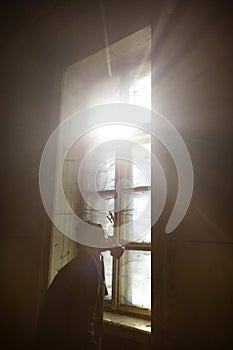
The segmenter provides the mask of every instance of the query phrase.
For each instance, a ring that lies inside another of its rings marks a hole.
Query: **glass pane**
[[[130,194],[130,202],[126,209],[121,212],[121,219],[123,223],[131,223],[131,227],[130,231],[127,227],[122,226],[120,233],[120,237],[121,237],[123,241],[130,242],[144,242],[151,243],[151,191],[140,191],[138,192],[128,193],[128,197]]]
[[[132,204],[134,209],[132,217],[133,221],[135,225],[139,225],[138,221],[135,220],[140,217],[140,226],[142,227],[141,232],[141,236],[135,237],[137,242],[151,242],[151,193],[150,189],[151,183],[151,143],[142,144],[146,151],[143,159],[141,159],[142,164],[143,168],[144,174],[136,169],[136,167],[133,168],[134,186],[138,186],[138,191],[134,192]],[[136,158],[135,154],[139,153],[138,146],[134,146],[132,152],[134,157]],[[143,186],[145,186],[145,188],[143,191]],[[148,190],[145,189],[148,187]],[[135,231],[135,229],[132,230]]]
[[[151,251],[137,251],[126,251],[123,256],[120,260],[120,300],[121,304],[132,305],[145,308],[151,308]]]
[[[105,277],[106,285],[108,292],[108,296],[107,294],[106,299],[111,299],[112,297],[112,259],[113,259],[111,255],[110,256],[110,251],[107,251],[102,253],[104,258],[105,273]]]
[[[140,218],[140,226],[142,227],[141,231],[141,235],[138,237],[136,237],[136,241],[139,242],[147,242],[147,243],[151,242],[151,192],[149,191],[147,192],[141,192],[135,193],[133,199],[133,203],[135,210],[133,214],[133,220],[137,220],[138,216]],[[133,223],[139,225],[136,221]],[[147,209],[146,208],[146,204],[147,206],[148,204]],[[143,216],[142,214],[143,211]]]

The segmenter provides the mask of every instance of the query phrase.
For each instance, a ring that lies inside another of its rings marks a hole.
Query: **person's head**
[[[102,247],[104,248],[94,247],[90,246],[79,243],[77,243],[78,247],[81,251],[88,252],[94,254],[98,254],[102,252],[109,251],[114,259],[120,259],[120,258],[123,254],[125,250],[125,247],[121,245],[118,245],[111,248],[109,247]],[[103,228],[101,224],[94,223],[87,220],[84,221],[90,225],[100,228],[102,228],[103,233],[103,237],[105,236]]]
[[[79,243],[77,243],[78,248],[80,252],[86,253],[93,254],[104,252],[109,250],[111,255],[114,259],[120,259],[123,254],[125,250],[125,247],[120,245],[115,247],[109,248],[99,248],[87,246]]]
[[[78,251],[81,253],[85,254],[86,253],[91,254],[95,254],[97,253],[98,255],[99,249],[95,247],[93,247],[79,243],[75,243],[77,244]]]

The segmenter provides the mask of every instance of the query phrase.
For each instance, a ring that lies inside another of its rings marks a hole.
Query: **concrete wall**
[[[154,290],[155,290],[154,308],[156,343],[167,349],[194,349],[198,348],[213,349],[229,349],[233,343],[231,328],[233,278],[233,242],[231,214],[232,210],[232,164],[231,160],[232,138],[232,62],[232,42],[229,34],[232,30],[229,8],[216,2],[209,3],[186,2],[186,4],[172,3],[166,8],[161,9],[159,22],[154,22],[153,31],[154,35],[153,46],[153,102],[155,107],[174,124],[185,141],[192,159],[194,172],[194,193],[189,210],[183,221],[173,233],[167,236],[162,233],[173,206],[177,187],[177,178],[176,171],[171,159],[161,149],[160,154],[166,170],[169,193],[166,208],[154,233],[155,264],[154,268],[155,274]]]
[[[5,30],[1,46],[1,138],[3,142],[1,149],[1,170],[2,174],[1,191],[1,223],[1,293],[1,332],[2,346],[6,348],[20,348],[29,346],[33,333],[42,291],[46,286],[46,274],[49,250],[50,224],[41,202],[38,184],[40,159],[45,142],[56,125],[57,109],[54,100],[56,92],[55,85],[54,68],[51,61],[53,52],[43,52],[43,33],[40,23],[33,18],[24,17],[26,23],[13,21]]]

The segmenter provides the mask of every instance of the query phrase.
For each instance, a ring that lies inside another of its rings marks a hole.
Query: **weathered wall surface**
[[[231,323],[233,282],[232,277],[233,259],[232,236],[232,163],[231,159],[232,139],[232,54],[230,8],[219,1],[202,4],[180,1],[149,5],[149,1],[145,3],[106,1],[106,10],[110,44],[150,23],[153,31],[153,54],[152,58],[153,76],[153,105],[175,125],[184,139],[190,152],[194,167],[195,185],[191,207],[183,222],[171,236],[162,233],[176,194],[176,172],[171,159],[166,154],[163,160],[166,169],[171,200],[167,202],[164,213],[154,231],[154,258],[153,275],[154,279],[153,346],[170,349],[214,348],[229,349],[232,345]],[[7,350],[30,346],[33,335],[39,304],[47,283],[49,248],[51,226],[41,203],[38,184],[38,168],[44,144],[59,120],[59,99],[62,68],[104,47],[104,42],[98,6],[92,2],[80,3],[58,1],[45,8],[23,12],[17,21],[13,18],[3,29],[1,75],[1,110],[3,143],[1,161],[3,177],[2,190],[1,276],[2,342]]]

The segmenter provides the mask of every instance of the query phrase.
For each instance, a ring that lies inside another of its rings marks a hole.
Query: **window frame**
[[[120,260],[114,259],[112,258],[112,298],[105,297],[105,310],[108,311],[127,314],[132,315],[143,317],[149,319],[151,316],[151,309],[141,307],[136,305],[132,305],[122,304],[120,301],[120,287],[121,289],[120,283],[121,263],[121,259],[124,259],[124,255]],[[152,251],[151,242],[132,242],[128,243],[124,246],[126,251],[138,251],[136,250],[145,251]],[[116,222],[122,222],[120,217],[122,213],[120,211],[114,213],[114,215]],[[118,172],[120,172],[116,165],[116,170],[115,185],[119,179],[118,176]],[[152,187],[147,187],[147,191],[150,193]],[[142,185],[142,191],[146,191],[145,190]],[[151,228],[150,233],[151,235]]]
[[[50,270],[50,281],[52,280],[56,272],[73,258],[77,253],[75,245],[70,239],[65,236],[60,237],[60,234],[54,226],[53,228],[51,249]],[[129,44],[129,54],[126,44],[123,50],[125,57],[122,58],[122,61],[127,62],[123,66],[124,69],[121,70],[122,67],[121,57],[119,62],[115,62],[117,74],[118,76],[120,71],[120,96],[122,102],[129,102],[129,97],[127,92],[129,85],[135,78],[135,73],[142,62],[140,61],[139,56],[135,55],[133,50],[137,48],[134,42],[134,47],[132,50]],[[143,317],[149,318],[151,314],[151,310],[150,310],[135,306],[119,304],[119,284],[120,262],[113,259],[114,279],[113,298],[115,302],[110,302],[109,300],[105,300],[105,306],[106,310],[110,310],[116,312],[133,315],[139,315]],[[143,250],[151,251],[151,244],[144,243],[140,243],[140,249],[138,243],[128,243],[125,250]],[[120,41],[114,44],[116,49],[113,50],[114,54],[112,59],[116,60],[117,55],[120,50]],[[70,113],[70,110],[63,112],[63,106],[62,104],[61,113],[61,121],[65,120]],[[143,65],[151,64],[148,57],[143,61]],[[68,74],[72,74],[72,66],[68,66],[67,69]],[[61,244],[61,240],[63,247],[59,252],[57,246]],[[88,70],[92,69],[90,62],[87,62]],[[142,50],[144,44],[142,44],[139,50]],[[67,83],[64,79],[63,83]],[[136,32],[131,35],[134,36]],[[62,96],[63,101],[64,96]],[[151,27],[149,26],[145,28]],[[99,55],[98,58],[100,60]]]
[[[119,291],[120,285],[120,261],[113,258],[112,267],[112,299],[105,298],[104,305],[105,311],[109,311],[119,313],[143,317],[141,318],[150,319],[151,317],[151,309],[141,307],[134,305],[121,304],[119,299],[120,299]],[[151,243],[138,243],[130,243],[125,246],[125,250],[132,251],[138,250],[143,251],[148,251],[152,252]]]

